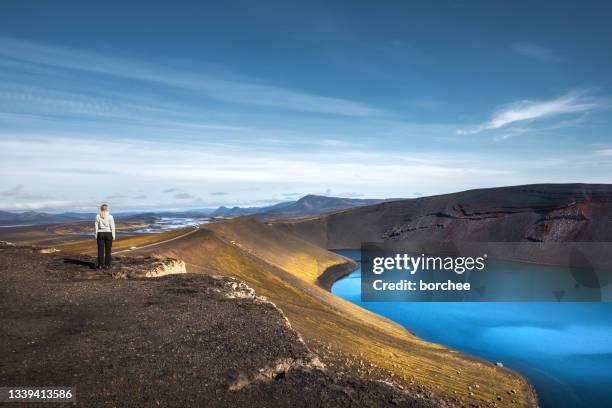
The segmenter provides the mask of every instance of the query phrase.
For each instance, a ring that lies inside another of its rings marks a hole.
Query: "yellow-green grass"
[[[230,222],[222,222],[210,224],[203,227],[213,231],[226,241],[246,251],[270,264],[282,269],[307,282],[315,283],[321,274],[328,268],[335,265],[346,263],[346,259],[336,254],[306,242],[288,233],[274,229],[252,219],[237,219]]]
[[[282,251],[282,242],[286,242],[286,235],[272,236],[275,230],[265,225],[231,221],[224,225],[210,225],[190,237],[162,245],[154,251],[160,254],[181,258],[186,262],[188,272],[230,275],[241,279],[275,303],[287,317],[291,324],[327,366],[338,371],[348,372],[378,380],[392,378],[393,382],[416,393],[431,394],[433,399],[450,401],[451,405],[471,404],[484,405],[494,401],[499,406],[535,406],[533,390],[524,378],[509,370],[434,343],[427,342],[407,332],[403,327],[329,293],[314,284],[309,271],[308,279],[293,279],[305,270],[299,266],[291,270],[286,269],[291,263],[279,258],[276,251]],[[264,237],[267,246],[274,240],[273,252],[267,253],[261,243]],[[366,369],[358,369],[358,360],[364,360]],[[272,259],[284,269],[268,263],[265,259]],[[239,240],[244,227],[247,239]],[[291,240],[289,246],[292,251],[297,242]],[[328,254],[324,259],[328,262],[333,258]],[[309,248],[304,253],[311,253]]]

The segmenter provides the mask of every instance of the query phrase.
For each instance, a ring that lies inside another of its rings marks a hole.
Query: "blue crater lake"
[[[361,302],[360,268],[335,283],[331,289],[334,294],[397,322],[421,338],[448,346],[504,365],[526,376],[536,388],[541,406],[546,408],[603,407],[612,407],[612,303],[524,303],[487,302],[479,303],[392,302]],[[359,261],[360,250],[344,250],[335,252]]]

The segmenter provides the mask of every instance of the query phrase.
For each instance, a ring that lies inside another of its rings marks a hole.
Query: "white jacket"
[[[115,224],[113,216],[109,214],[106,218],[102,218],[99,213],[96,216],[94,230],[95,228],[95,236],[97,239],[98,232],[111,232],[114,240],[115,238]]]

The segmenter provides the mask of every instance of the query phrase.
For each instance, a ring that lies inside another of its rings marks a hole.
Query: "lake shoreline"
[[[348,249],[345,248],[341,249],[327,249],[341,256],[347,260],[347,263],[333,265],[327,268],[317,279],[317,284],[327,291],[333,294],[332,288],[335,283],[348,276],[360,268],[360,261],[356,261],[341,253],[341,251],[359,251],[359,249]],[[510,372],[524,379],[527,391],[533,398],[535,406],[539,406],[539,398],[537,390],[531,380],[523,374],[508,367],[501,366],[502,369]],[[497,365],[498,363],[485,358],[481,357],[460,350],[456,350],[460,353],[476,361],[481,361],[487,364]],[[417,335],[408,327],[390,318],[390,320],[402,326],[407,332],[416,337],[422,338],[425,341],[432,341]],[[375,312],[369,311],[379,315],[379,316],[387,318]]]
[[[317,284],[322,288],[331,293],[331,289],[334,283],[346,276],[350,275],[353,272],[358,268],[358,263],[348,258],[344,257],[347,261],[347,262],[339,264],[333,265],[325,269],[323,273],[317,278]]]
[[[487,305],[470,302],[461,302],[454,305],[442,305],[435,302],[399,303],[387,304],[383,302],[363,303],[360,299],[359,269],[346,278],[337,280],[338,285],[333,285],[333,294],[395,322],[426,341],[443,345],[487,362],[499,362],[525,379],[539,400],[539,406],[547,407],[564,406],[570,407],[593,406],[593,401],[600,399],[607,401],[608,397],[598,394],[600,381],[609,381],[612,377],[603,371],[608,363],[601,361],[585,365],[582,355],[587,352],[581,347],[574,347],[562,340],[570,336],[580,336],[583,340],[592,336],[594,329],[599,334],[609,325],[609,319],[604,316],[607,309],[604,304],[578,303],[559,304],[547,302],[536,302],[531,305],[521,302],[493,302]],[[582,329],[575,327],[571,330],[551,329],[550,325],[564,327],[581,319]],[[344,256],[359,260],[359,249],[339,252]],[[602,333],[594,341],[593,353],[605,353],[597,348],[605,338]],[[589,311],[593,311],[589,320],[580,318]],[[582,379],[592,377],[592,381],[583,384]],[[555,318],[551,318],[556,310],[560,311]]]

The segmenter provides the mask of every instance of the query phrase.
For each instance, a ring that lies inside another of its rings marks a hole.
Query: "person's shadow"
[[[65,264],[79,266],[84,267],[88,267],[91,269],[95,269],[95,262],[82,260],[83,259],[65,258],[63,259]]]

